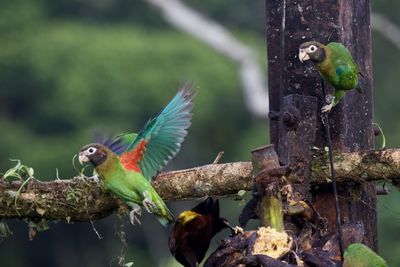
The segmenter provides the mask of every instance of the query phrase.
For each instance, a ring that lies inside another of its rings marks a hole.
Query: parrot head
[[[91,164],[95,167],[99,166],[101,164],[106,160],[108,155],[108,154],[112,152],[104,146],[104,145],[96,143],[92,143],[94,144],[89,144],[82,147],[79,153],[79,163],[83,165],[84,163],[91,162]]]
[[[304,43],[300,45],[299,50],[299,59],[302,63],[303,62],[307,60],[310,60],[314,62],[320,63],[321,62],[325,59],[326,55],[325,48],[324,50],[324,45],[318,42],[314,41],[310,41]]]

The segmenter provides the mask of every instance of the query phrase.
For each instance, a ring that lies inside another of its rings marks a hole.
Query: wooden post
[[[362,85],[364,93],[360,94],[354,90],[347,92],[345,97],[338,106],[333,109],[330,116],[331,133],[334,150],[345,152],[373,149],[373,135],[372,118],[373,114],[372,99],[372,78],[370,24],[370,7],[369,0],[327,0],[323,1],[307,0],[302,1],[292,0],[266,0],[267,14],[267,38],[270,108],[270,138],[272,143],[282,147],[285,128],[282,117],[285,109],[284,97],[293,94],[317,97],[319,115],[323,103],[320,76],[311,62],[302,65],[297,56],[299,45],[305,41],[316,40],[325,44],[334,41],[343,43],[351,52],[365,77]],[[367,182],[361,184],[342,184],[339,188],[339,197],[343,223],[353,223],[362,222],[365,232],[363,243],[376,250],[377,244],[376,199],[375,186],[371,183]],[[312,191],[313,205],[322,217],[326,217],[328,225],[327,229],[328,233],[335,233],[335,208],[333,194],[330,185],[325,187],[319,187]],[[322,124],[318,115],[314,145],[322,149],[326,146],[326,142]],[[279,148],[278,153],[280,157],[285,156]]]
[[[268,145],[251,151],[252,155],[253,174],[255,177],[255,183],[258,187],[257,190],[260,195],[259,212],[260,222],[261,226],[269,226],[280,232],[284,230],[283,217],[283,211],[279,185],[279,177],[269,177],[271,176],[264,177],[263,170],[266,170],[279,167],[279,162],[278,157],[273,145]],[[261,178],[263,180],[268,179],[268,186],[257,185],[257,178]]]

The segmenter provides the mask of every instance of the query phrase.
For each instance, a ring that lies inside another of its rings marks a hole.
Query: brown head
[[[318,42],[314,41],[310,41],[304,43],[300,45],[299,50],[299,60],[302,62],[307,61],[305,60],[310,60],[316,63],[320,63],[325,60],[326,56],[326,46]]]
[[[82,147],[79,153],[79,161],[82,165],[85,163],[90,161],[93,166],[96,167],[105,162],[107,158],[109,153],[111,153],[111,151],[104,146],[104,145],[96,143],[92,143],[94,144],[89,144]]]

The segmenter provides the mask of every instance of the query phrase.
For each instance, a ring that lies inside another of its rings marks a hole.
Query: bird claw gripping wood
[[[132,209],[129,214],[131,224],[133,225],[137,224],[140,225],[141,223],[139,219],[139,218],[141,215],[141,207],[138,205],[133,203],[129,205],[133,208]]]
[[[334,104],[335,97],[333,95],[327,94],[325,98],[325,103],[326,101],[327,105],[323,106],[321,110],[323,114],[324,113],[329,113],[331,110]]]
[[[151,199],[147,191],[145,191],[144,193],[143,191],[143,196],[145,197],[143,201],[142,202],[143,205],[147,211],[147,212],[152,213],[153,213],[153,210],[157,208],[157,207]]]
[[[242,234],[244,233],[244,229],[243,228],[239,226],[234,226],[236,227],[231,228],[232,234],[235,235]]]
[[[233,227],[227,220],[224,220],[223,222],[231,231],[231,236],[236,236],[234,235],[242,234],[244,233],[244,229],[242,227],[238,226]]]
[[[88,178],[89,179],[97,183],[101,182],[100,181],[99,176],[96,174],[94,174],[94,175]]]

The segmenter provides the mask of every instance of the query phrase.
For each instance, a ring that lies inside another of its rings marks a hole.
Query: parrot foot
[[[331,110],[333,106],[333,103],[331,103],[331,104],[323,106],[321,110],[323,113],[329,113]]]
[[[323,106],[321,110],[324,113],[330,112],[333,107],[335,103],[335,96],[328,94],[327,96],[326,94],[325,100],[327,104],[328,105]]]
[[[133,207],[132,205],[132,209],[129,214],[131,224],[133,225],[137,224],[140,225],[141,223],[139,219],[139,218],[141,215],[141,209],[139,205],[135,204],[134,205]]]
[[[100,181],[99,176],[96,174],[88,178],[90,179],[97,183],[101,182]]]
[[[153,210],[157,208],[157,207],[151,199],[147,191],[145,191],[144,193],[143,191],[143,196],[145,197],[143,201],[142,202],[143,205],[147,211],[147,212],[152,213],[153,213]]]

